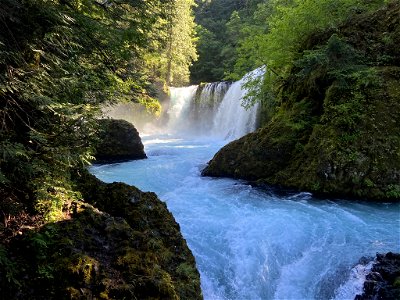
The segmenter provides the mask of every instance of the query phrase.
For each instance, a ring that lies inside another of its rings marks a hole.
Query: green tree
[[[161,14],[157,19],[153,26],[153,32],[150,41],[150,49],[145,54],[145,63],[151,79],[158,82],[162,85],[183,85],[188,83],[189,79],[189,68],[197,58],[195,28],[194,18],[193,13],[194,0],[173,0],[161,7]]]
[[[198,33],[199,39],[198,46],[199,60],[195,62],[191,68],[191,81],[195,83],[202,82],[218,81],[226,79],[233,80],[239,79],[234,74],[234,68],[237,58],[237,50],[240,40],[244,38],[242,29],[250,20],[253,14],[257,9],[257,5],[262,0],[250,0],[246,1],[240,0],[215,0],[211,1],[197,1],[197,7],[195,8],[196,22],[198,25]]]
[[[253,14],[253,25],[242,28],[246,36],[239,41],[238,56],[235,67],[235,71],[231,76],[239,76],[248,71],[262,65],[266,65],[267,73],[264,80],[263,88],[257,97],[252,97],[253,101],[271,101],[271,96],[287,77],[295,61],[302,56],[301,50],[313,34],[321,33],[326,30],[333,30],[353,15],[364,11],[378,8],[384,4],[384,0],[363,1],[359,0],[328,0],[324,1],[306,0],[273,0],[259,6],[260,9]],[[250,81],[249,86],[253,85]]]
[[[193,61],[197,60],[197,55],[195,45],[195,28],[194,17],[192,14],[192,8],[194,4],[194,0],[175,0],[173,6],[173,10],[170,15],[167,34],[166,57],[167,64],[166,67],[166,80],[168,85],[181,85],[189,82],[189,68]]]
[[[195,62],[191,68],[191,81],[194,83],[216,81],[221,81],[224,77],[225,71],[223,51],[227,52],[227,48],[231,48],[227,38],[227,32],[226,23],[229,19],[233,11],[238,10],[241,6],[241,1],[237,0],[232,1],[222,0],[215,0],[213,1],[197,1],[197,5],[195,9],[196,23],[198,24],[197,33],[199,37],[198,46],[199,60]]]

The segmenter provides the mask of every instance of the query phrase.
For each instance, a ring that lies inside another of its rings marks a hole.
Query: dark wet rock
[[[95,150],[96,163],[107,163],[124,161],[128,160],[143,159],[147,157],[144,151],[144,147],[138,132],[132,124],[125,120],[105,119],[100,119],[99,121],[101,129],[99,133],[99,142]]]
[[[363,294],[355,296],[355,300],[366,300],[389,299],[400,299],[400,254],[392,253],[390,252],[386,254],[377,254],[376,258],[376,262],[373,266],[370,273],[366,275],[366,280],[364,286]]]

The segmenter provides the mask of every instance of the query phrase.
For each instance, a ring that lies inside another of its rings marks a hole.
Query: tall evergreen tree
[[[195,30],[195,26],[193,12],[194,0],[173,0],[162,7],[162,17],[159,17],[154,25],[154,28],[151,45],[151,51],[145,54],[145,61],[152,78],[165,84],[171,86],[183,85],[189,83],[189,68],[197,58]]]
[[[214,0],[212,1],[198,0],[195,11],[197,27],[197,32],[199,37],[198,46],[199,60],[195,62],[191,68],[191,81],[195,83],[202,82],[219,81],[225,79],[238,79],[237,76],[231,76],[234,70],[234,66],[237,59],[237,48],[239,41],[244,36],[241,29],[246,25],[257,8],[257,4],[263,0]]]
[[[194,0],[175,0],[175,11],[172,17],[172,25],[169,31],[167,57],[168,61],[167,72],[167,80],[169,84],[181,84],[189,82],[189,68],[192,62],[197,59],[195,44],[194,29],[195,28],[194,17],[192,13],[192,8],[194,4]]]

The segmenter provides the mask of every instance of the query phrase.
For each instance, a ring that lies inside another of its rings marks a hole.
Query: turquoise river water
[[[348,201],[337,199],[316,199],[310,194],[258,189],[242,181],[201,177],[200,171],[226,141],[213,139],[186,139],[165,135],[143,137],[148,159],[114,164],[93,166],[90,171],[105,182],[122,181],[136,186],[144,191],[153,191],[165,202],[179,224],[183,235],[194,255],[201,275],[201,282],[204,298],[209,300],[228,299],[353,299],[361,290],[366,271],[372,264],[363,265],[358,262],[362,256],[374,256],[377,252],[400,251],[400,204],[380,203],[369,203],[361,201]]]

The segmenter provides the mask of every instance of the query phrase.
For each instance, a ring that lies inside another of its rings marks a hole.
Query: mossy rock
[[[27,232],[11,241],[7,252],[16,264],[9,266],[17,269],[12,278],[13,283],[5,285],[6,280],[0,270],[2,295],[8,299],[202,299],[199,274],[193,256],[180,232],[180,228],[164,203],[160,201],[154,193],[144,193],[134,187],[121,183],[105,184],[86,171],[81,171],[81,175],[77,175],[77,190],[80,190],[88,203],[75,201],[67,208],[65,220],[46,225],[37,231]]]
[[[207,176],[226,176],[310,191],[323,195],[380,200],[400,201],[400,88],[399,47],[390,41],[397,41],[400,30],[400,4],[394,3],[374,13],[356,16],[336,31],[322,34],[308,41],[318,41],[321,44],[309,44],[311,51],[304,51],[303,56],[294,63],[291,74],[284,83],[277,102],[281,103],[277,113],[263,128],[223,147],[213,158],[202,173]],[[320,57],[324,57],[319,64],[314,64]]]
[[[143,159],[147,157],[144,151],[144,147],[138,132],[132,124],[125,120],[105,119],[101,119],[97,121],[100,123],[99,141],[96,147],[95,153],[96,163],[105,163],[125,161],[128,160]]]

